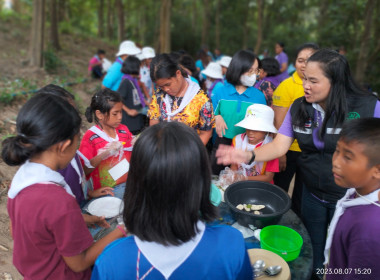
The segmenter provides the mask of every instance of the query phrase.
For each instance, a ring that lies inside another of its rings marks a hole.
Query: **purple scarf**
[[[217,83],[222,82],[220,83],[224,84],[223,81],[223,79],[218,79],[214,81],[210,87],[208,91],[208,95],[211,99],[212,92]]]
[[[133,77],[128,74],[124,74],[122,78],[122,80],[127,79],[131,81],[134,85],[138,92],[140,98],[141,104],[143,108],[146,106],[143,93],[142,94],[141,89],[138,83],[138,81],[137,79]]]
[[[119,64],[123,65],[123,60],[119,57],[118,56],[115,62],[119,63]]]

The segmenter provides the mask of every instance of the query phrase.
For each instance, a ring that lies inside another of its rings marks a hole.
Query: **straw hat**
[[[228,56],[223,56],[219,62],[220,65],[224,67],[228,68],[230,63],[232,59],[232,57]]]
[[[154,58],[155,56],[155,50],[153,48],[149,47],[144,47],[142,50],[142,54],[144,57],[144,59]]]
[[[215,62],[211,62],[207,65],[206,69],[202,70],[201,73],[211,78],[216,79],[223,79],[222,70],[221,66],[217,63]]]
[[[116,56],[127,55],[136,55],[140,53],[141,53],[141,49],[137,47],[133,41],[124,41],[120,44],[118,54],[117,52]]]
[[[273,133],[277,133],[277,129],[274,126],[274,112],[272,108],[266,105],[260,104],[253,104],[248,107],[246,113],[245,118],[240,122],[235,125],[243,128],[251,130],[269,132]]]

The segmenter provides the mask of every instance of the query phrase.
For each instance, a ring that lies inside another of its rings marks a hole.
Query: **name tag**
[[[112,168],[108,170],[108,171],[114,180],[116,181],[121,177],[126,174],[129,170],[129,162],[125,159],[124,159],[121,161],[116,165]]]

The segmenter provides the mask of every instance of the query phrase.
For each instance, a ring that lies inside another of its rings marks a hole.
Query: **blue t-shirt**
[[[121,72],[123,61],[119,56],[114,63],[112,65],[107,72],[107,73],[103,80],[103,86],[110,89],[114,91],[117,91],[119,87],[122,80],[123,73]]]
[[[204,233],[198,245],[185,261],[173,272],[169,278],[170,280],[181,279],[216,279],[220,280],[235,279],[253,279],[252,270],[242,234],[237,230],[229,226],[206,226]],[[136,266],[138,249],[133,236],[119,239],[108,245],[96,261],[92,274],[92,280],[103,279],[136,279]],[[152,266],[143,254],[141,254],[139,267],[140,273],[140,277],[146,273]],[[154,268],[149,274],[146,279],[165,279],[159,270]]]
[[[245,129],[234,125],[244,119],[247,109],[250,105],[255,104],[262,104],[267,105],[266,99],[264,94],[259,90],[253,87],[249,87],[241,94],[237,93],[235,86],[234,86],[226,81],[222,87],[215,88],[213,91],[212,101],[215,115],[221,115],[223,118],[228,128],[225,133],[224,137],[231,139],[236,135],[244,133]]]

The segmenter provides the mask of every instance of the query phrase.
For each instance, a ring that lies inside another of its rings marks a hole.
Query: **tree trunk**
[[[117,10],[118,24],[118,41],[121,42],[123,41],[124,37],[124,10],[122,0],[116,0],[116,1],[115,5]]]
[[[356,73],[355,77],[357,81],[361,83],[364,82],[365,72],[369,62],[368,60],[371,35],[371,31],[372,23],[373,12],[375,8],[375,0],[368,0],[365,11],[364,20],[365,18],[364,26],[364,30],[362,36],[360,48],[356,66]]]
[[[13,10],[17,13],[21,13],[21,5],[20,0],[13,0],[12,2],[12,6]]]
[[[254,49],[254,52],[258,55],[261,47],[263,34],[263,0],[257,0],[257,10],[258,14],[257,21],[257,38],[256,45]]]
[[[220,49],[220,0],[216,0],[216,6],[215,23],[215,48]]]
[[[249,4],[250,0],[246,1],[246,5],[244,13],[243,30],[242,45],[242,49],[247,49],[248,41],[248,22],[249,8]]]
[[[102,38],[104,35],[104,8],[105,8],[104,4],[104,0],[99,0],[98,9],[98,37]]]
[[[113,20],[113,8],[112,10],[113,5],[113,1],[111,0],[107,0],[107,25],[106,27],[108,35],[107,33],[107,35],[110,40],[114,39],[113,38],[113,24],[112,26]]]
[[[170,29],[171,6],[172,2],[171,0],[162,0],[161,2],[162,4],[160,14],[160,24],[161,22],[160,29],[160,47],[159,49],[161,53],[168,52],[172,51],[171,50],[171,46]]]
[[[60,22],[68,20],[67,9],[67,5],[66,0],[58,0],[58,22]]]
[[[44,33],[45,11],[45,0],[34,0],[33,9],[33,14],[31,30],[30,50],[29,58],[30,56],[30,65],[32,66],[43,67],[43,53]]]
[[[58,9],[57,0],[50,0],[50,11],[49,9],[50,17],[50,39],[51,45],[55,50],[59,50],[61,49],[59,41],[58,22]]]
[[[203,0],[203,13],[202,17],[203,17],[202,23],[203,21],[202,31],[201,44],[202,46],[207,45],[208,45],[209,37],[210,14],[209,7],[209,0]]]

